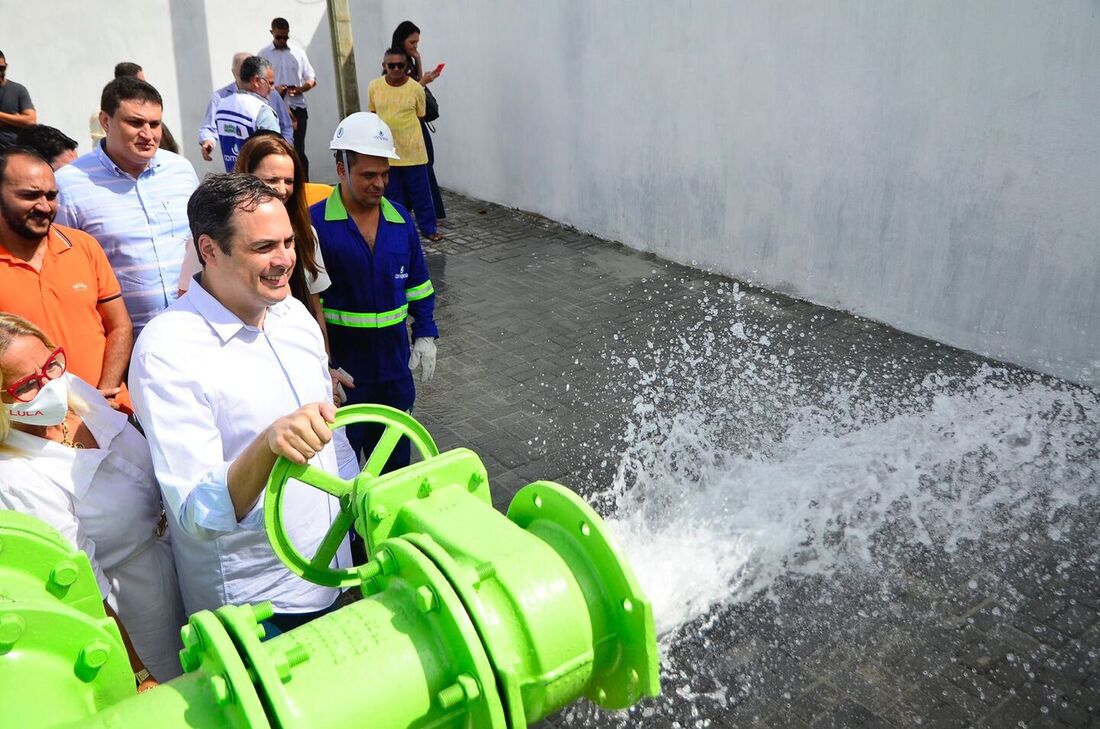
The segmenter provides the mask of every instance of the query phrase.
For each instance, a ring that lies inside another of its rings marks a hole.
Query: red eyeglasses
[[[34,399],[46,383],[59,377],[66,372],[66,358],[63,348],[58,347],[46,361],[40,371],[24,376],[6,388],[4,391],[20,402],[29,402]]]

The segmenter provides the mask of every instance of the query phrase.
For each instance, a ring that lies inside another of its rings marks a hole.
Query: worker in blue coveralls
[[[390,128],[374,113],[358,112],[346,117],[336,129],[329,148],[334,152],[339,183],[328,198],[309,209],[332,286],[322,296],[322,306],[328,330],[333,368],[342,368],[354,378],[354,387],[345,389],[349,403],[379,403],[410,412],[416,395],[412,372],[419,365],[422,383],[432,380],[435,368],[437,328],[433,318],[435,296],[418,233],[408,210],[383,198],[391,159],[398,159]],[[368,457],[381,436],[382,427],[371,423],[347,426],[349,442],[361,458]],[[382,470],[387,472],[410,464],[409,439],[402,438]],[[406,319],[412,318],[412,351]]]

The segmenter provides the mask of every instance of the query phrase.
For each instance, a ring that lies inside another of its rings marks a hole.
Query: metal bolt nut
[[[415,597],[416,606],[421,613],[428,613],[434,611],[437,605],[437,598],[435,592],[430,586],[425,585],[420,587],[416,590]]]
[[[285,653],[286,660],[291,667],[299,665],[309,660],[309,652],[305,645],[298,643],[289,648]]]
[[[477,680],[467,674],[462,674],[456,677],[455,683],[437,692],[437,699],[442,709],[447,710],[477,699],[480,695],[480,689]]]
[[[181,667],[186,674],[196,670],[200,667],[202,658],[200,653],[194,649],[186,648],[179,651],[179,656]]]
[[[14,613],[10,613],[0,616],[0,650],[7,651],[22,637],[25,632],[25,622],[22,616]]]
[[[370,509],[370,515],[373,520],[377,522],[380,522],[386,519],[390,514],[388,509],[383,505],[378,505]]]
[[[253,605],[251,605],[252,615],[255,622],[259,623],[267,620],[274,616],[275,612],[273,604],[267,600]]]
[[[75,668],[76,675],[84,682],[90,682],[94,680],[102,666],[106,664],[111,656],[112,646],[103,640],[95,639],[86,643],[78,655]]]
[[[378,564],[382,575],[393,575],[397,570],[397,566],[396,561],[388,550],[380,550],[375,554],[374,559]]]
[[[290,681],[291,677],[291,668],[288,660],[286,654],[280,651],[270,653],[273,666],[281,682],[286,683]]]
[[[79,575],[79,568],[73,561],[65,560],[56,564],[51,572],[49,579],[51,583],[61,587],[69,587],[74,583]]]
[[[216,702],[220,705],[224,705],[230,702],[233,697],[232,689],[226,676],[222,675],[215,675],[210,678],[210,686]]]

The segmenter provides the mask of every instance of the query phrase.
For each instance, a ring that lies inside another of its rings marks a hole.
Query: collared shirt
[[[203,122],[199,132],[199,142],[211,141],[217,142],[217,130],[215,125],[214,116],[219,103],[222,99],[235,93],[238,88],[235,81],[215,91],[210,99]],[[293,124],[286,104],[280,94],[272,89],[267,96],[266,101],[276,113],[281,134],[287,142],[293,144]]]
[[[168,539],[156,536],[161,514],[161,502],[146,441],[123,414],[112,409],[94,387],[76,377],[69,377],[70,390],[89,406],[82,419],[94,437],[99,448],[76,449],[14,429],[10,431],[0,452],[0,507],[36,516],[59,531],[77,549],[86,551],[102,596],[117,610],[142,658],[156,677],[166,680],[179,674],[179,628],[185,619],[180,599]]]
[[[75,376],[70,378],[70,390],[88,403],[89,409],[83,418],[100,448],[76,449],[14,429],[10,431],[0,452],[0,506],[39,517],[61,532],[74,546],[87,552],[103,597],[108,597],[111,588],[103,572],[127,559],[152,538],[162,509],[145,441],[123,414],[112,409],[95,389]]]
[[[257,54],[270,62],[275,70],[275,86],[303,86],[306,82],[315,80],[315,72],[307,57],[304,49],[294,42],[289,41],[286,49],[276,49],[273,43],[260,50]],[[306,108],[307,105],[303,93],[296,96],[287,95],[284,100],[291,108]]]
[[[56,172],[59,195],[57,222],[86,232],[95,237],[103,248],[119,282],[136,334],[155,315],[176,299],[178,278],[186,244],[190,234],[186,209],[188,200],[199,183],[194,168],[185,158],[159,149],[137,179],[120,169],[107,155],[102,144]]]
[[[45,252],[40,270],[36,270],[30,263],[14,256],[0,243],[0,310],[23,316],[43,330],[54,344],[65,348],[68,370],[91,384],[99,384],[106,345],[106,332],[97,306],[121,296],[119,284],[103,251],[94,238],[79,230],[53,225],[48,232]]]
[[[383,197],[373,252],[363,238],[355,222],[348,214],[342,201],[341,188],[337,186],[327,201],[312,206],[310,210],[332,284],[322,297],[333,362],[349,371],[356,380],[367,383],[388,382],[410,377],[408,366],[410,352],[407,316],[412,315],[412,337],[439,337],[434,320],[434,291],[416,229],[408,212]]]
[[[262,328],[246,325],[203,288],[198,277],[185,295],[149,324],[138,339],[131,359],[130,384],[136,411],[146,432],[169,520],[183,597],[188,612],[233,604],[271,600],[280,612],[310,612],[330,606],[338,592],[310,583],[291,573],[273,552],[263,525],[263,499],[238,523],[227,485],[228,468],[254,439],[273,422],[310,402],[331,401],[332,390],[321,331],[303,305],[292,297],[268,308]],[[290,539],[303,554],[313,554],[339,511],[339,501],[325,493],[293,481],[285,492],[284,513]],[[311,462],[331,474],[338,474],[336,453],[331,442]],[[346,542],[337,558],[342,566],[350,564]]]
[[[279,124],[274,112],[262,96],[249,91],[239,89],[233,94],[221,99],[215,112],[215,124],[226,172],[232,172],[241,148],[250,137],[260,130],[279,132]]]

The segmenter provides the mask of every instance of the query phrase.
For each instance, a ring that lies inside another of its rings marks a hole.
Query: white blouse
[[[159,681],[178,675],[178,629],[185,620],[168,535],[158,538],[155,532],[163,510],[147,442],[122,413],[113,410],[96,388],[69,374],[71,391],[89,405],[83,419],[100,447],[75,449],[13,428],[0,449],[0,507],[38,517],[61,533],[73,546],[87,553],[101,593],[117,612],[145,664]]]

